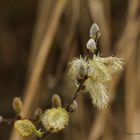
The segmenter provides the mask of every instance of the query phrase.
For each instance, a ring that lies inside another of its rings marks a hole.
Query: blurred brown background
[[[110,103],[108,110],[103,111],[99,111],[95,108],[93,106],[88,95],[84,94],[78,99],[79,108],[70,118],[70,123],[68,127],[61,132],[49,136],[47,140],[123,140],[140,140],[140,1],[138,0],[66,0],[0,0],[0,114],[6,118],[10,118],[14,117],[14,112],[12,109],[12,99],[16,96],[21,96],[24,100],[24,116],[31,116],[36,107],[42,107],[43,109],[51,107],[51,97],[54,93],[58,93],[62,97],[64,106],[75,91],[75,90],[69,79],[67,79],[66,74],[67,63],[75,56],[79,56],[79,54],[83,54],[89,37],[89,29],[93,22],[96,22],[99,26],[101,30],[101,36],[98,47],[103,56],[115,55],[123,58],[125,63],[124,71],[113,76],[113,79],[108,88],[109,91]],[[23,140],[12,128],[12,126],[4,124],[0,124],[0,140]],[[28,140],[34,140],[31,136]]]

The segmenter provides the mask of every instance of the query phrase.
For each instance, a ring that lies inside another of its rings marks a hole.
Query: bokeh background
[[[44,109],[51,107],[51,97],[54,93],[58,93],[62,97],[64,106],[66,104],[76,89],[66,75],[68,62],[74,57],[84,53],[87,42],[89,38],[89,30],[91,25],[95,22],[99,25],[101,32],[101,37],[98,46],[103,57],[111,55],[121,57],[124,59],[125,64],[124,71],[113,76],[113,80],[108,87],[108,95],[110,99],[109,109],[100,111],[94,108],[88,95],[84,94],[78,98],[78,103],[79,107],[75,113],[70,116],[70,123],[68,127],[59,133],[50,135],[45,139],[50,140],[113,140],[140,140],[140,1],[138,0],[0,0],[0,115],[6,118],[14,118],[14,112],[12,108],[12,101],[15,96],[20,96],[24,101],[24,112],[25,116],[29,116],[33,114],[35,108],[40,107]],[[28,138],[22,138],[13,130],[11,125],[4,124],[0,124],[0,140],[36,140],[32,137]]]

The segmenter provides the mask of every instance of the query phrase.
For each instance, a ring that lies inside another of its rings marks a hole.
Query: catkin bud
[[[83,80],[86,75],[87,71],[86,66],[83,62],[82,64],[82,61],[79,61],[75,67],[75,68],[77,72],[77,80],[79,81]]]
[[[58,94],[54,94],[52,97],[52,106],[55,108],[63,106],[62,105],[61,99],[59,95]]]
[[[79,86],[79,82],[84,80],[85,76],[87,75],[87,71],[88,63],[86,62],[86,58],[80,57],[81,58],[76,58],[72,60],[69,64],[69,74],[71,77],[75,82],[77,86]]]
[[[14,111],[18,114],[21,113],[23,106],[23,104],[20,98],[19,97],[15,97],[13,100],[13,107]]]
[[[96,44],[94,40],[93,39],[89,39],[89,41],[87,43],[87,49],[92,53],[94,53],[97,48],[96,49]]]
[[[90,31],[90,37],[94,39],[95,39],[99,31],[99,26],[95,23],[91,26]]]
[[[43,114],[43,112],[41,108],[37,108],[34,113],[34,118],[35,120],[39,120],[41,115]]]
[[[75,112],[78,107],[78,105],[76,101],[72,101],[74,102],[70,105],[69,110],[71,112]]]
[[[4,117],[0,116],[0,123],[3,122],[3,118]]]
[[[90,37],[93,38],[95,34],[96,35],[99,31],[99,26],[95,23],[93,24],[92,25],[90,29]]]

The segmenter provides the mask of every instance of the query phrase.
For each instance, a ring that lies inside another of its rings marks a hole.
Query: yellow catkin
[[[60,131],[61,130],[68,124],[69,119],[69,115],[67,111],[63,108],[59,107],[60,108],[53,108],[46,110],[44,114],[42,115],[41,120],[41,121],[43,125],[47,131],[56,132]]]
[[[43,133],[44,132],[40,132],[42,131],[36,129],[35,125],[29,120],[27,119],[22,119],[24,120],[19,120],[15,121],[14,126],[17,131],[23,136],[27,136],[34,135],[32,134],[39,136],[37,137],[42,137]]]
[[[32,122],[27,119],[23,119],[25,120],[17,120],[14,125],[15,129],[23,136],[28,136],[33,134],[33,133],[36,129]]]

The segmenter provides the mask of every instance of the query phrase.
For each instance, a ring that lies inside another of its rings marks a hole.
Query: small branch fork
[[[4,119],[1,115],[0,117],[0,124],[4,123],[8,124],[12,124],[16,121],[18,120],[22,120],[27,119],[33,122],[33,123],[37,123],[35,122],[39,121],[32,118],[23,118],[19,115],[17,115],[13,118],[7,118],[9,119],[5,118]]]

